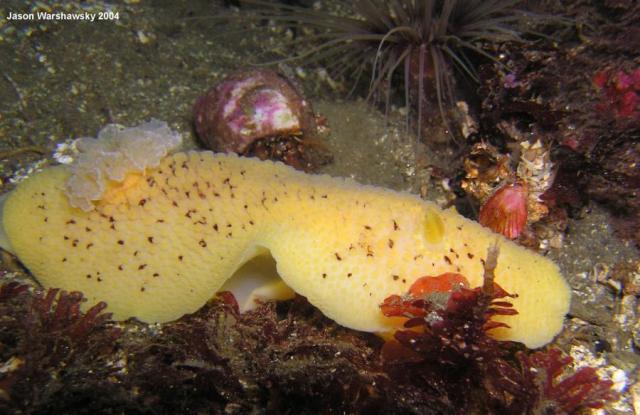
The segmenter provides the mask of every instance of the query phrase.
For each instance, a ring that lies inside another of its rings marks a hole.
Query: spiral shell
[[[212,88],[204,95],[198,99],[194,107],[196,132],[202,141],[211,149],[215,151],[245,154],[257,140],[284,137],[311,138],[315,137],[317,128],[313,111],[311,107],[291,81],[286,79],[275,72],[267,70],[251,70],[238,72],[229,76]]]

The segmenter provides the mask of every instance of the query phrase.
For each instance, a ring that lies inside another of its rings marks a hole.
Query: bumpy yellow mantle
[[[6,199],[2,221],[13,251],[44,286],[83,291],[91,303],[105,301],[118,320],[134,316],[146,322],[166,322],[199,309],[247,260],[268,253],[276,260],[278,274],[286,284],[340,324],[358,330],[381,332],[393,330],[393,320],[385,318],[378,307],[388,295],[404,293],[418,277],[456,271],[466,276],[472,286],[480,286],[487,249],[497,241],[500,249],[495,281],[507,291],[519,296],[512,302],[520,314],[504,318],[512,328],[495,330],[494,336],[538,347],[550,341],[561,329],[571,293],[554,262],[526,250],[450,210],[444,211],[414,196],[334,178],[301,173],[281,164],[207,152],[176,153],[163,159],[159,166],[127,177],[123,183],[111,185],[92,211],[86,212],[71,206],[64,192],[70,171],[64,166],[50,168],[26,180]]]

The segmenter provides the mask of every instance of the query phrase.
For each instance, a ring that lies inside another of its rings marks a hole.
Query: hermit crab
[[[231,74],[198,99],[194,107],[194,117],[196,133],[206,146],[214,151],[229,152],[266,159],[279,160],[298,169],[308,171],[329,160],[327,149],[319,143],[317,118],[308,100],[304,98],[296,84],[292,81],[271,70],[246,70]]]

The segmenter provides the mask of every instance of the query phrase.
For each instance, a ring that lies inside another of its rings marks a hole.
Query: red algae
[[[524,377],[528,377],[524,382],[537,384],[540,391],[533,413],[555,413],[572,414],[583,408],[590,408],[595,409],[602,408],[606,402],[617,398],[616,392],[611,389],[613,381],[600,379],[593,367],[584,367],[572,374],[568,374],[568,369],[573,362],[573,358],[563,354],[558,348],[552,348],[545,352],[536,352],[529,355],[522,352],[518,353],[517,357],[523,370]]]
[[[616,398],[611,381],[600,379],[594,368],[583,368],[572,374],[567,370],[573,359],[556,348],[531,353],[512,342],[494,340],[490,335],[491,330],[509,324],[491,320],[496,315],[507,316],[517,314],[508,298],[513,297],[492,281],[498,251],[493,250],[488,254],[483,286],[473,289],[462,287],[452,291],[445,306],[441,307],[425,299],[424,294],[416,292],[387,298],[381,308],[385,316],[403,316],[407,318],[403,329],[396,331],[393,339],[386,342],[381,350],[385,370],[395,379],[402,381],[405,395],[410,396],[415,406],[430,393],[449,406],[446,413],[458,414],[475,413],[506,414],[573,414],[585,408],[602,408],[606,402]]]
[[[622,70],[617,70],[609,69],[600,71],[595,74],[592,79],[594,85],[601,92],[600,100],[596,106],[597,110],[607,114],[612,113],[616,119],[635,118],[640,119],[640,67],[630,72]]]
[[[10,282],[0,287],[0,361],[14,362],[11,368],[0,375],[0,413],[5,409],[27,413],[43,412],[73,412],[73,404],[66,402],[66,410],[56,411],[54,402],[65,394],[65,390],[77,375],[83,378],[98,377],[104,380],[114,370],[106,365],[109,356],[116,352],[116,341],[122,332],[112,324],[108,313],[103,313],[106,303],[98,303],[84,312],[79,309],[84,297],[78,292],[68,293],[54,289],[32,293],[28,286]]]
[[[7,370],[0,375],[0,412],[43,413],[104,413],[116,408],[125,413],[292,413],[305,414],[364,413],[455,414],[478,413],[501,414],[574,413],[578,408],[599,407],[614,397],[609,382],[602,382],[591,368],[580,369],[573,375],[566,371],[571,360],[555,349],[531,354],[512,342],[498,342],[486,334],[495,326],[490,317],[515,313],[508,301],[509,295],[494,284],[490,268],[482,287],[471,289],[460,286],[461,275],[438,276],[439,283],[420,293],[423,298],[404,295],[395,311],[407,317],[406,328],[397,332],[394,339],[384,344],[376,336],[341,328],[300,297],[281,303],[268,302],[249,312],[240,314],[233,294],[222,293],[196,313],[158,327],[129,321],[116,328],[100,303],[83,313],[78,306],[83,300],[81,294],[38,290],[16,283],[0,284],[0,358]],[[443,307],[427,299],[447,285],[453,289]],[[422,279],[416,286],[426,287]]]

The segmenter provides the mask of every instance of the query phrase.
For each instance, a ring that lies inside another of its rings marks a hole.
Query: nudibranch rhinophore
[[[399,321],[382,316],[380,305],[389,295],[405,293],[418,277],[454,272],[464,275],[472,287],[482,285],[483,263],[492,244],[500,245],[495,282],[517,297],[512,302],[519,314],[502,318],[510,327],[491,332],[497,338],[521,342],[532,348],[546,344],[560,331],[570,303],[570,289],[553,262],[519,246],[456,213],[410,195],[324,175],[306,175],[280,163],[209,152],[177,152],[147,166],[140,162],[120,181],[109,180],[102,170],[114,168],[116,161],[111,150],[108,163],[95,159],[96,173],[80,169],[86,180],[101,180],[105,191],[97,199],[94,193],[87,201],[72,192],[95,186],[76,186],[81,181],[68,166],[52,166],[22,182],[4,201],[2,219],[8,246],[44,286],[84,292],[89,304],[104,300],[116,319],[135,317],[146,322],[167,322],[199,309],[242,267],[257,257],[272,257],[279,277],[289,288],[302,295],[327,316],[343,326],[368,332],[386,332],[395,330]]]

